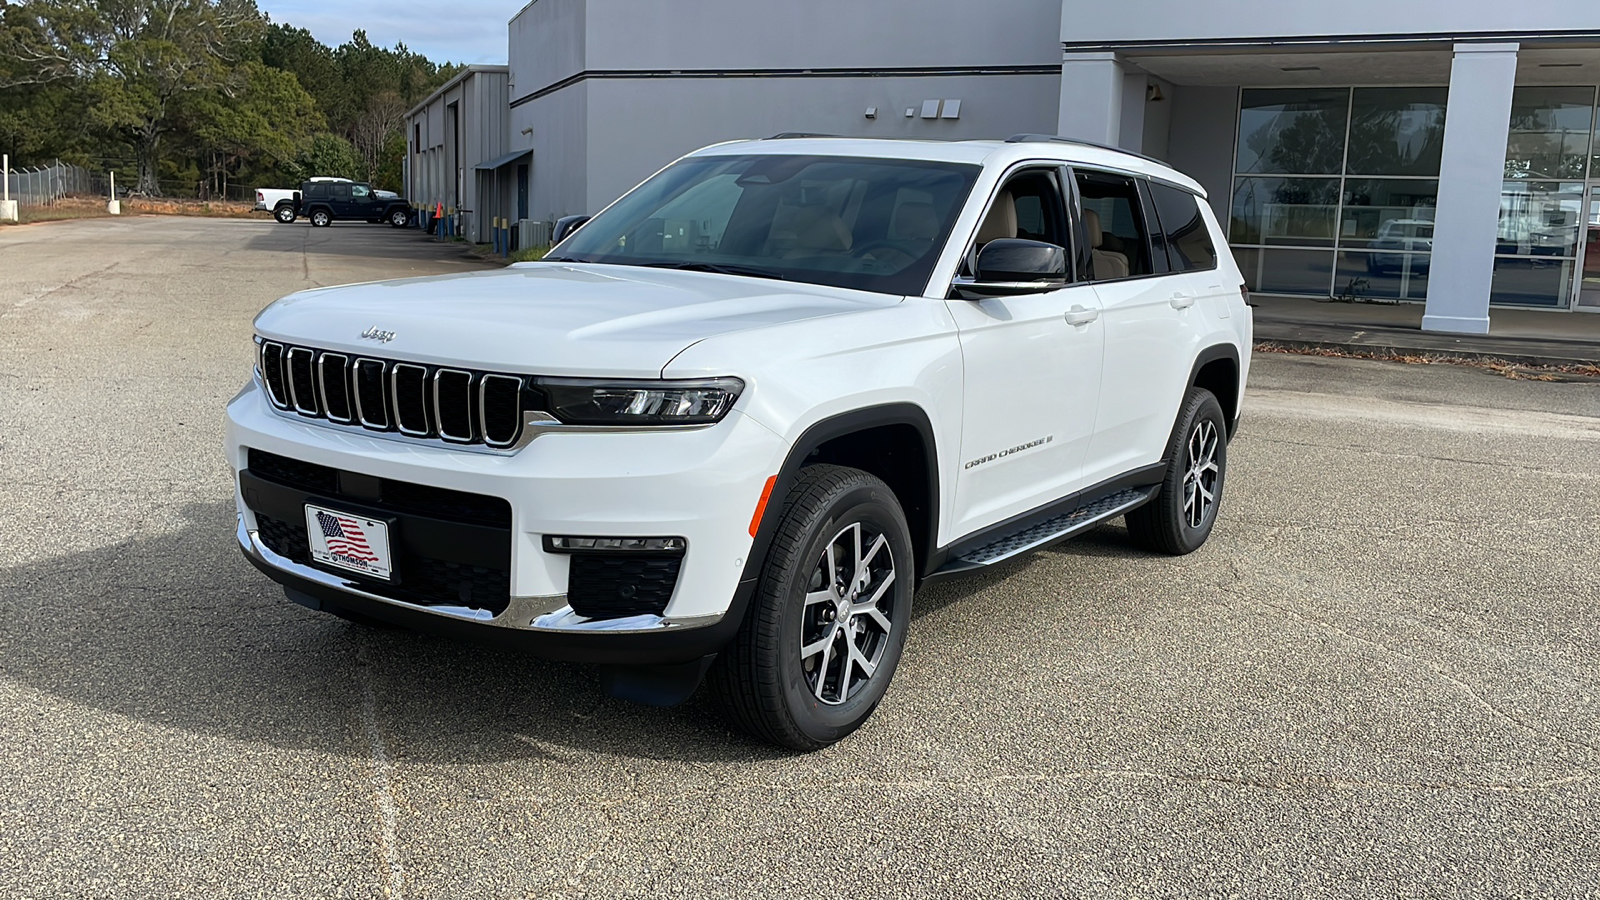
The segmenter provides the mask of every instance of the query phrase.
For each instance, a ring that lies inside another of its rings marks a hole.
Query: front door
[[[954,533],[968,534],[1062,499],[1080,488],[1085,454],[1093,431],[1099,395],[1103,340],[1094,286],[1086,282],[1043,293],[947,300],[959,333],[964,364],[963,428],[952,525]],[[1008,179],[993,199],[976,239],[974,251],[990,239],[1019,237],[1052,243],[1070,250],[1065,199],[1057,169],[1025,169]]]
[[[1581,270],[1577,279],[1575,307],[1580,310],[1600,312],[1600,184],[1591,188],[1584,208],[1581,260]]]

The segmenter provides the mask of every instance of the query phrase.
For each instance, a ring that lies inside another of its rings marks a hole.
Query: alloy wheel
[[[828,542],[812,569],[807,588],[800,640],[800,659],[808,690],[826,705],[841,705],[857,694],[876,673],[889,643],[889,635],[897,625],[896,592],[890,591],[895,579],[894,555],[885,535],[860,521],[844,527]]]
[[[1205,523],[1216,503],[1216,493],[1219,474],[1218,455],[1220,436],[1215,424],[1208,419],[1199,419],[1191,431],[1187,444],[1187,469],[1183,482],[1183,506],[1185,518],[1189,527],[1198,529]]]

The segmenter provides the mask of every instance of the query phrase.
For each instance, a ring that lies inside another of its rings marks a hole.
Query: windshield
[[[666,168],[575,232],[551,252],[550,260],[693,269],[773,278],[896,294],[920,293],[981,167],[937,162],[821,156],[753,155],[689,158]]]

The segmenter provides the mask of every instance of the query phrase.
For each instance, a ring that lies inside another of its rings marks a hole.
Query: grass
[[[474,245],[469,252],[478,259],[490,262],[501,262],[508,265],[514,263],[536,261],[543,258],[550,248],[545,246],[525,248],[513,252],[507,257],[500,256],[495,253],[492,245],[487,243]]]
[[[515,251],[510,255],[509,260],[511,263],[536,261],[542,259],[550,249],[548,246],[540,246],[521,249]]]

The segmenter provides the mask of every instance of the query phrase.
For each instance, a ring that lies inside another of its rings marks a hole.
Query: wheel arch
[[[1238,348],[1231,344],[1224,343],[1210,346],[1199,352],[1192,366],[1188,382],[1189,387],[1201,387],[1211,392],[1217,399],[1223,411],[1230,439],[1238,426],[1240,401],[1239,392],[1240,355]]]
[[[777,531],[783,501],[806,465],[826,462],[861,469],[884,480],[894,491],[906,514],[913,541],[919,580],[935,556],[940,500],[936,442],[931,420],[924,408],[906,401],[870,406],[830,416],[808,426],[789,449],[779,470],[751,546],[730,611],[730,619],[743,619]]]

